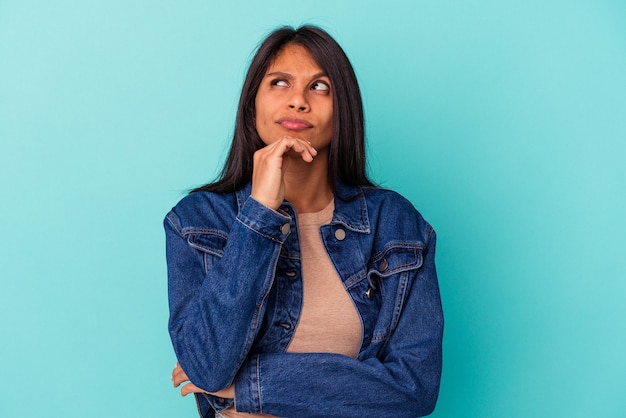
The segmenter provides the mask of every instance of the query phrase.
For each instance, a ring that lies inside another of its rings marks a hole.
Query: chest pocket
[[[376,316],[373,320],[373,331],[371,339],[372,346],[370,348],[377,352],[382,349],[395,330],[407,298],[414,274],[412,273],[421,267],[423,262],[423,244],[419,242],[391,242],[372,257],[368,266],[368,287],[369,296],[379,309]]]
[[[392,242],[383,248],[383,250],[375,254],[370,261],[368,272],[368,276],[374,274],[380,277],[387,277],[406,270],[416,269],[421,267],[423,261],[422,256],[423,245],[418,242],[413,243],[399,242]]]
[[[194,229],[187,232],[187,241],[190,246],[196,249],[203,260],[205,273],[207,273],[213,266],[217,259],[222,258],[227,241],[227,234],[217,230],[201,229],[202,230]]]

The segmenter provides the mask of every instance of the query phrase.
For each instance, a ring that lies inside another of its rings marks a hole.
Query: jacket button
[[[388,269],[388,261],[385,259],[383,259],[380,265],[380,271],[383,272]]]
[[[281,226],[280,230],[283,235],[285,235],[289,234],[290,230],[290,225],[289,223],[285,223],[285,224]]]
[[[335,238],[340,241],[344,240],[346,236],[346,234],[345,230],[341,229],[337,229],[335,232]]]

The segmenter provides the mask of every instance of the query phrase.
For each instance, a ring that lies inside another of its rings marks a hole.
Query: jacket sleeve
[[[435,252],[435,234],[431,229],[431,238],[424,254],[424,262],[420,268],[411,272],[414,276],[411,288],[396,329],[382,353],[377,357],[359,360],[336,354],[314,353],[282,353],[253,355],[247,360],[236,379],[235,390],[235,399],[237,410],[243,412],[266,413],[278,416],[301,417],[353,417],[376,416],[412,417],[428,415],[433,411],[438,396],[442,362],[443,316],[434,260]]]
[[[177,358],[190,380],[197,386],[207,391],[217,391],[230,385],[247,355],[258,332],[265,307],[264,301],[272,285],[278,254],[288,232],[282,226],[290,222],[290,218],[267,208],[252,198],[248,198],[230,228],[223,254],[209,268],[205,267],[205,255],[191,245],[188,239],[193,230],[180,222],[182,217],[175,207],[166,217],[164,223],[166,235],[166,251],[168,271],[168,290],[170,310],[169,331]]]

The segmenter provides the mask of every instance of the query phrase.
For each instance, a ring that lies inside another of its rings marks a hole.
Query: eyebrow
[[[265,77],[273,77],[277,76],[289,79],[293,79],[294,77],[292,74],[278,71],[274,72],[265,74]],[[327,77],[328,79],[328,75],[324,72],[322,71],[311,76],[310,79],[314,79],[322,77]]]

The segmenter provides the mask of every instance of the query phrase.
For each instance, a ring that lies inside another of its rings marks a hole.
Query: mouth
[[[294,118],[288,117],[284,117],[275,122],[286,129],[294,131],[299,131],[307,129],[313,128],[312,124],[305,120]]]

